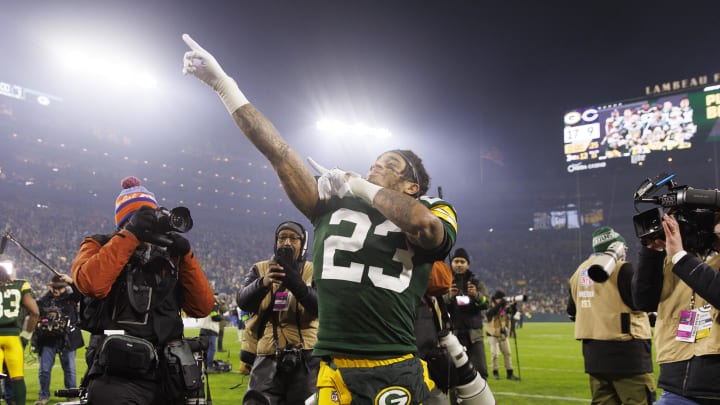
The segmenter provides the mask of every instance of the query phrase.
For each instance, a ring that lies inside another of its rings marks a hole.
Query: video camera
[[[87,392],[85,388],[81,387],[80,388],[60,389],[56,390],[54,393],[55,396],[69,399],[74,398],[78,398],[75,400],[61,402],[57,402],[56,405],[83,405],[87,404]]]
[[[506,297],[505,298],[505,299],[508,304],[512,304],[522,302],[524,302],[528,300],[528,296],[523,294],[518,295]]]
[[[40,336],[64,336],[67,329],[70,324],[70,319],[68,315],[64,313],[61,308],[53,305],[44,309],[43,314],[37,322],[36,331]]]
[[[651,203],[661,206],[636,214],[633,219],[636,235],[645,243],[650,240],[665,238],[662,226],[662,217],[666,210],[674,215],[679,224],[681,235],[685,249],[693,253],[708,254],[713,248],[713,244],[716,239],[714,232],[715,216],[720,210],[720,191],[709,189],[695,189],[686,185],[678,186],[674,179],[676,174],[662,173],[652,179],[646,179],[635,192],[634,199],[636,211],[638,203]],[[668,192],[662,195],[652,196],[663,186],[667,186]]]

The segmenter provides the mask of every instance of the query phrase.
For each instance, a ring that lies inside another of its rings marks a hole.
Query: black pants
[[[217,341],[217,350],[219,351],[223,351],[223,347],[224,331],[224,327],[220,327],[219,329]]]
[[[248,387],[248,392],[253,391],[252,398],[265,397],[263,401],[253,402],[248,399],[245,403],[267,403],[273,405],[281,404],[294,405],[303,405],[306,399],[316,391],[317,376],[321,359],[311,356],[311,350],[304,350],[304,364],[300,364],[290,374],[277,371],[277,364],[274,356],[258,356],[252,367]]]
[[[102,375],[93,378],[88,385],[88,403],[92,405],[128,404],[169,405],[175,405],[175,403],[169,400],[162,395],[160,383],[157,381],[152,381],[136,379],[134,380],[121,377]],[[181,399],[180,404],[185,402]]]

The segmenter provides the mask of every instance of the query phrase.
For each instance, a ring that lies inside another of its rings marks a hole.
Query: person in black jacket
[[[48,284],[49,290],[37,301],[40,313],[40,318],[32,340],[32,344],[40,359],[40,366],[38,375],[40,388],[37,401],[33,404],[42,405],[48,403],[50,396],[51,373],[57,354],[59,357],[64,376],[64,388],[69,389],[77,387],[77,377],[75,359],[77,349],[84,346],[82,334],[78,326],[78,304],[83,296],[76,290],[71,289],[72,279],[68,274],[53,275],[52,281]]]
[[[465,249],[459,247],[451,256],[451,267],[453,271],[453,282],[447,302],[448,311],[452,322],[453,332],[463,346],[465,346],[472,364],[485,380],[488,376],[488,370],[485,352],[483,329],[484,316],[483,311],[489,308],[488,292],[485,286],[470,269],[470,261],[469,256]]]

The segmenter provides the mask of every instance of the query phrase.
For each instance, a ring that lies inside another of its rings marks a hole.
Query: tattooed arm
[[[190,49],[183,57],[183,72],[194,76],[212,88],[218,94],[237,125],[258,150],[267,158],[274,168],[288,196],[295,206],[309,219],[318,200],[317,186],[314,177],[297,153],[285,141],[271,122],[259,111],[251,105],[234,80],[226,74],[215,58],[188,35],[184,34],[183,39]]]
[[[287,144],[273,124],[258,110],[250,104],[246,104],[235,110],[232,116],[236,124],[253,144],[268,160],[272,165],[280,180],[286,193],[295,206],[309,219],[318,200],[317,184],[314,177],[298,153]]]
[[[430,250],[438,247],[445,241],[445,229],[441,220],[415,198],[404,193],[387,188],[381,188],[373,200],[373,206],[403,231],[410,242],[417,246]]]

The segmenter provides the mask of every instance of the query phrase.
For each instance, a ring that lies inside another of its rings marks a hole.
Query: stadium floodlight
[[[14,273],[14,265],[12,261],[8,260],[4,260],[0,261],[0,271],[4,271],[7,275],[12,276]]]
[[[344,135],[355,136],[363,138],[369,137],[373,137],[378,139],[383,138],[388,138],[392,136],[392,133],[386,128],[378,128],[370,127],[364,124],[359,123],[351,125],[328,119],[322,119],[316,122],[316,128],[321,131],[331,133],[339,136]]]
[[[157,80],[141,66],[136,66],[138,63],[136,59],[117,53],[113,53],[99,46],[83,45],[56,44],[52,46],[60,64],[69,70],[85,77],[93,77],[115,86],[148,89],[153,89],[157,87]]]

